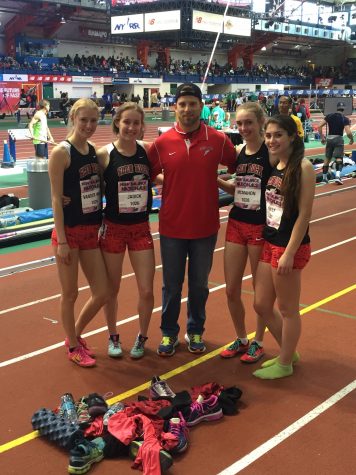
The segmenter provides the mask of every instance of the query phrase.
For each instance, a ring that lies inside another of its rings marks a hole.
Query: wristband
[[[58,245],[65,245],[69,243],[66,242],[57,242]]]

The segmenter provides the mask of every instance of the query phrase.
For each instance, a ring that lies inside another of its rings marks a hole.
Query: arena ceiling
[[[116,36],[110,39],[110,22],[108,6],[104,2],[96,0],[49,0],[45,1],[33,0],[0,0],[0,35],[5,36],[6,30],[10,28],[15,19],[21,17],[24,25],[22,31],[27,37],[79,41],[89,41],[81,36],[80,32],[83,27],[106,31],[109,39],[103,41],[124,44],[137,44],[139,37],[120,37]],[[332,47],[336,53],[344,56],[345,50],[349,46],[344,43],[328,40],[279,34],[271,32],[253,31],[251,38],[226,38],[219,42],[217,50],[226,51],[237,45],[253,48],[255,54],[270,56],[272,52],[272,48],[278,46],[282,49],[299,50],[301,58],[317,63],[318,58]],[[153,43],[159,44],[163,47],[186,50],[192,49],[211,50],[215,39],[210,35],[202,35],[201,42],[195,38],[190,42],[183,38],[177,32],[168,34],[156,34],[152,36]],[[321,3],[335,4],[353,3],[353,0],[326,0]],[[265,51],[259,51],[263,46],[267,47]],[[201,0],[196,3],[202,4]]]

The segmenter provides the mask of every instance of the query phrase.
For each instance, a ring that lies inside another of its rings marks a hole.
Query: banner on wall
[[[107,84],[111,84],[113,80],[111,77],[93,77],[93,83],[98,84],[96,83]]]
[[[333,78],[315,78],[315,85],[318,87],[327,87],[329,88],[333,86]]]
[[[28,75],[28,80],[30,81],[43,82],[56,82],[67,83],[72,82],[72,77],[70,76],[47,75]]]
[[[16,81],[27,81],[28,79],[28,75],[26,74],[19,74],[13,73],[15,74],[3,74],[2,77],[3,81],[11,81],[9,82]]]
[[[25,94],[31,94],[36,93],[37,97],[37,101],[42,99],[42,87],[38,84],[29,83],[26,78],[26,81],[22,82],[8,81],[0,81],[0,113],[12,114],[13,112],[17,111],[20,99],[21,89],[24,89]]]

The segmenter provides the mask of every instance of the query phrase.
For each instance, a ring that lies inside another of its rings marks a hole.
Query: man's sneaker
[[[218,401],[218,397],[216,395],[212,395],[208,398],[204,400],[203,396],[199,395],[196,401],[191,404],[189,410],[190,411],[188,415],[184,417],[188,427],[194,426],[200,422],[205,421],[212,421],[217,420],[223,417],[222,409]]]
[[[160,344],[157,350],[158,355],[163,356],[173,356],[175,352],[175,348],[179,345],[179,341],[177,336],[163,336]]]
[[[76,446],[70,451],[70,455],[68,469],[69,474],[75,474],[79,475],[87,473],[90,469],[93,464],[102,460],[104,456],[102,450],[98,448],[95,444],[86,439],[84,439]]]
[[[172,466],[173,462],[172,456],[166,451],[162,449],[161,448],[159,455],[161,473],[167,470]],[[135,440],[130,443],[129,450],[129,455],[132,460],[135,460],[138,454],[140,448],[144,441],[141,441]]]
[[[188,350],[192,353],[201,353],[205,352],[206,348],[203,339],[202,340],[202,335],[198,334],[185,334],[185,341],[187,342],[188,346]]]
[[[170,451],[173,453],[182,453],[187,449],[188,445],[188,429],[185,421],[181,413],[179,411],[179,417],[171,418],[169,422],[169,428],[168,432],[176,436],[178,441],[177,445]]]
[[[243,344],[240,338],[237,338],[234,342],[221,352],[220,355],[223,358],[231,358],[236,356],[239,354],[246,353],[249,348],[249,343],[245,344]]]
[[[322,179],[322,183],[326,184],[330,183],[329,182],[328,178],[324,177]]]
[[[334,183],[338,185],[342,185],[343,183],[341,177],[336,177],[334,181]]]
[[[258,361],[263,357],[265,353],[263,347],[260,346],[256,341],[252,341],[252,342],[247,352],[242,355],[240,359],[241,362],[249,364],[254,363]]]
[[[113,415],[125,409],[125,404],[121,402],[117,402],[109,407],[109,408],[106,412],[103,417],[103,423],[106,427],[107,426],[109,418]]]
[[[130,352],[130,357],[134,359],[138,359],[143,357],[144,355],[144,346],[148,338],[144,337],[140,334],[139,334],[136,339],[134,344]]]
[[[175,397],[176,395],[171,389],[168,384],[165,380],[161,380],[158,376],[153,376],[149,390],[150,399],[154,400],[161,399],[171,399]]]
[[[119,339],[119,335],[114,335],[116,336],[111,336],[109,337],[108,346],[108,355],[113,358],[117,358],[122,356],[122,350],[121,345]]]
[[[77,337],[77,342],[78,340],[79,345],[81,345],[89,356],[91,357],[95,357],[95,353],[88,347],[86,340],[81,337]],[[67,336],[65,339],[65,346],[69,351],[69,340]]]
[[[73,351],[69,351],[69,348],[68,351],[68,359],[78,365],[82,367],[91,367],[95,366],[96,362],[96,360],[90,356],[89,356],[85,350],[82,346],[77,346]]]

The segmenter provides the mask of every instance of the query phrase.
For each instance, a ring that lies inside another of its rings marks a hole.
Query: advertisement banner
[[[213,32],[217,33],[222,32],[223,24],[223,15],[220,15],[201,11],[193,10],[192,29],[196,30]]]
[[[112,78],[110,77],[93,77],[93,83],[110,84],[112,83]]]
[[[42,89],[39,84],[28,83],[27,80],[25,82],[5,81],[0,82],[0,113],[12,114],[17,111],[20,100],[21,89],[24,89],[25,94],[31,95],[32,94],[37,94],[37,101],[42,100]]]
[[[325,87],[329,88],[333,86],[333,78],[315,78],[315,85],[318,87]]]
[[[159,12],[151,13],[146,13],[144,16],[144,26],[145,32],[163,31],[172,30],[180,30],[180,16],[181,18],[180,10],[174,10],[172,11]]]
[[[129,84],[135,84],[154,85],[160,84],[162,83],[162,79],[160,78],[129,78]]]
[[[80,27],[80,31],[81,35],[85,37],[89,37],[91,39],[103,40],[108,38],[108,33],[106,30],[98,29],[94,28]]]
[[[28,79],[28,75],[26,74],[19,74],[13,73],[15,74],[3,74],[3,80],[6,81],[27,81]]]
[[[72,82],[83,83],[93,83],[93,77],[89,76],[72,76]]]
[[[72,77],[70,76],[47,75],[46,75],[32,74],[28,75],[28,81],[43,82],[60,82],[65,83],[72,82]]]
[[[144,32],[144,14],[135,14],[133,15],[117,16],[111,17],[111,34],[118,34],[137,33]]]
[[[237,36],[242,36],[251,37],[251,19],[247,18],[227,16],[225,18],[223,30],[224,34],[232,35]]]

